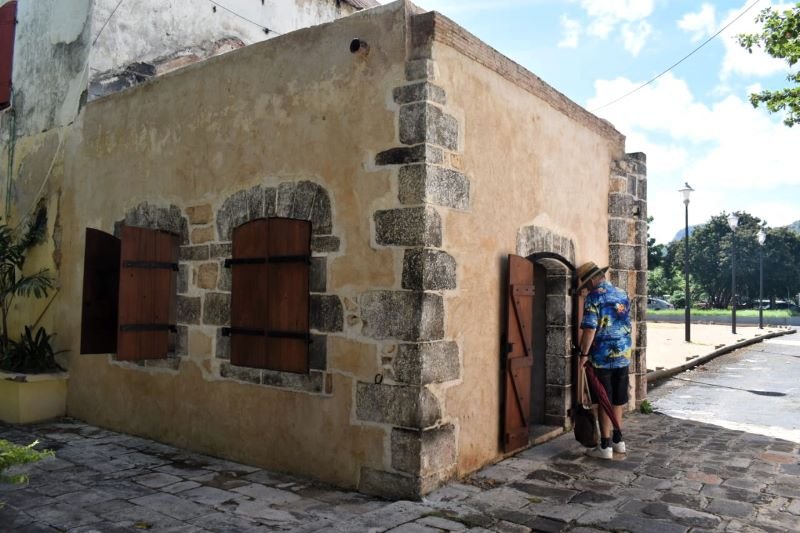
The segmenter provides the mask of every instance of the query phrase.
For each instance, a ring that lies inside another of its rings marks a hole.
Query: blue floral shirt
[[[594,366],[598,368],[621,368],[629,366],[631,358],[631,350],[632,344],[631,335],[630,306],[627,294],[607,281],[603,282],[585,297],[583,317],[580,328],[597,330],[590,351],[590,358]]]

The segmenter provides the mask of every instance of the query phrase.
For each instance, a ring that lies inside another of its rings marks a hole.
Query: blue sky
[[[507,56],[522,64],[568,97],[611,122],[627,137],[627,152],[646,151],[648,158],[649,215],[654,217],[650,234],[660,242],[668,242],[684,225],[684,211],[678,190],[686,181],[695,189],[689,209],[689,224],[697,224],[720,212],[746,211],[768,221],[770,226],[782,226],[800,219],[800,172],[797,165],[800,127],[789,128],[762,109],[753,109],[746,96],[754,89],[785,86],[786,65],[759,52],[749,54],[735,43],[735,34],[756,29],[753,19],[764,6],[790,6],[761,0],[728,29],[674,69],[640,91],[612,105],[597,109],[666,70],[747,8],[755,0],[698,2],[671,0],[417,0],[418,6],[441,12]]]

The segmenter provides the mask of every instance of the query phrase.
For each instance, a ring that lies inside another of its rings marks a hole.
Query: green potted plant
[[[57,363],[51,341],[53,336],[40,327],[36,331],[26,325],[18,341],[10,338],[8,322],[13,303],[16,297],[45,298],[54,284],[46,268],[31,274],[25,274],[23,270],[28,250],[43,241],[47,224],[46,212],[42,207],[35,214],[31,222],[20,231],[3,224],[0,228],[0,420],[13,423],[29,423],[65,414],[67,375]]]

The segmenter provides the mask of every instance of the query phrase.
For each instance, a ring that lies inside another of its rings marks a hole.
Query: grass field
[[[691,315],[696,317],[709,316],[730,315],[732,310],[720,309],[693,309],[691,311]],[[669,310],[647,310],[648,317],[669,316],[684,316],[684,309],[673,309]],[[788,310],[764,310],[762,315],[766,318],[787,318],[797,315]],[[758,310],[750,309],[737,309],[737,316],[742,317],[759,317]]]

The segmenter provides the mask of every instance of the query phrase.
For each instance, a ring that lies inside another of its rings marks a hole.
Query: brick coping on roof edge
[[[434,11],[414,15],[414,4],[409,3],[411,16],[410,27],[410,59],[431,59],[431,47],[433,40],[449,46],[520,87],[540,98],[557,110],[619,145],[620,149],[624,148],[625,136],[621,133],[609,122],[596,116],[558,91],[524,67],[505,56],[442,14]]]

